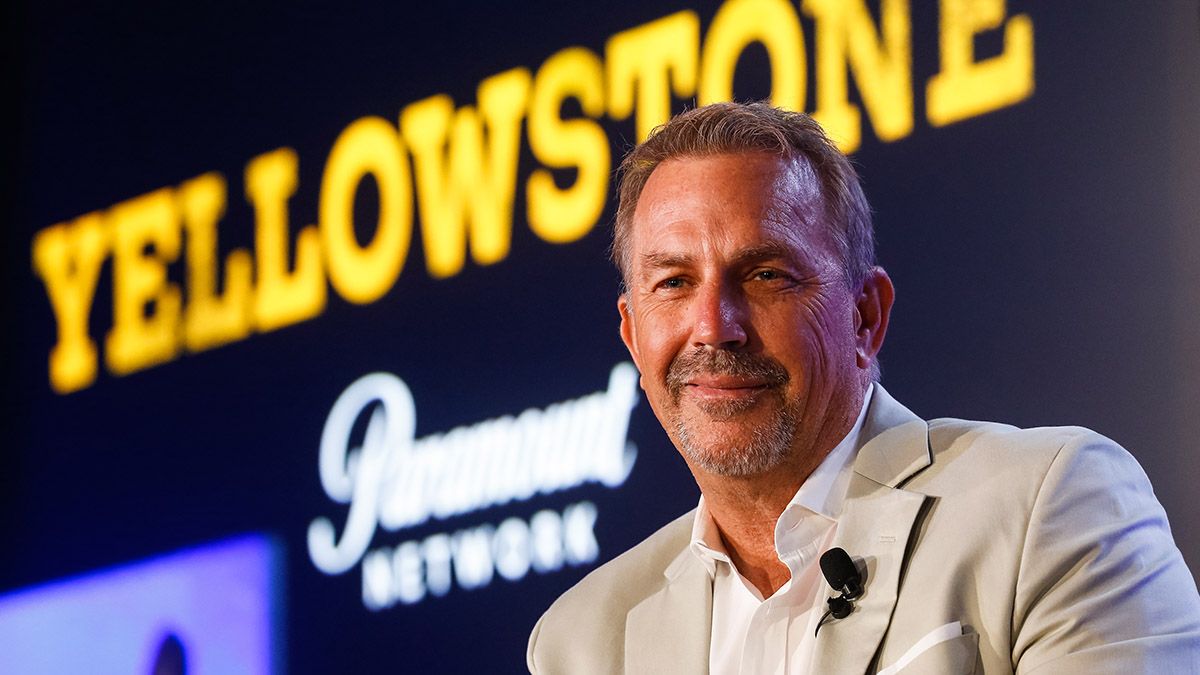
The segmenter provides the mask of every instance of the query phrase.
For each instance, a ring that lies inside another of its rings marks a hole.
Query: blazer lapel
[[[864,594],[855,602],[853,612],[846,618],[828,623],[819,630],[815,649],[813,673],[866,673],[888,627],[896,601],[907,541],[925,501],[925,496],[900,490],[889,490],[885,493],[847,502],[833,544],[842,548],[865,567]]]
[[[861,437],[860,447],[833,545],[845,549],[865,570],[864,594],[855,602],[854,611],[845,619],[829,622],[820,629],[815,648],[813,673],[866,673],[889,625],[896,601],[910,535],[921,514],[928,496],[899,489],[899,485],[931,463],[927,424],[894,400],[877,384]]]
[[[666,570],[666,581],[663,588],[634,607],[627,615],[625,637],[625,673],[707,673],[711,627],[712,605],[712,583],[707,571],[688,549],[684,549]]]

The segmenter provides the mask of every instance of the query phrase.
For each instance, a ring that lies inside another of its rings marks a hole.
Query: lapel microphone
[[[835,619],[846,618],[853,610],[853,601],[863,594],[863,579],[858,569],[848,554],[842,548],[832,548],[822,555],[819,562],[822,573],[828,583],[839,596],[828,598],[829,610],[822,616],[814,633],[814,637],[830,615]]]

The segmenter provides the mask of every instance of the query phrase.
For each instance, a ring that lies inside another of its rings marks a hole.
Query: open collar
[[[816,645],[814,672],[866,672],[885,634],[896,601],[907,543],[928,498],[899,488],[903,483],[932,463],[926,423],[894,399],[876,383],[859,440],[859,447],[834,545],[845,549],[866,571],[865,591],[849,617],[821,628]],[[710,643],[712,604],[712,580],[705,567],[691,551],[685,538],[678,554],[665,569],[662,587],[630,610],[627,616],[625,636],[625,672],[707,672]]]

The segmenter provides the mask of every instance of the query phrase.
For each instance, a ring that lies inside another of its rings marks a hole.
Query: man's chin
[[[772,434],[764,434],[743,421],[724,423],[710,420],[704,425],[687,424],[677,425],[676,430],[680,449],[691,465],[710,473],[727,476],[748,476],[767,471],[779,465],[786,456],[787,440]]]
[[[710,474],[728,477],[749,477],[766,473],[776,469],[784,463],[785,455],[781,448],[764,446],[749,445],[716,447],[709,445],[701,445],[688,439],[681,441],[683,454],[693,468]]]
[[[714,410],[701,410],[693,405],[673,420],[673,426],[678,430],[685,430],[689,436],[706,445],[717,447],[742,444],[752,437],[755,428],[768,421],[767,416],[758,415],[752,410],[730,410],[726,408]]]
[[[758,399],[747,405],[741,401],[733,402],[691,401],[683,407],[673,426],[682,452],[692,465],[707,472],[719,475],[743,477],[764,473],[778,467],[786,460],[798,421],[785,411],[768,405],[766,400]]]

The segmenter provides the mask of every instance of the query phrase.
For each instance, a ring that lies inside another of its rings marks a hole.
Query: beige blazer
[[[814,674],[898,673],[1200,673],[1200,602],[1194,581],[1172,539],[1164,513],[1137,461],[1112,441],[1081,427],[1018,429],[1004,425],[949,419],[923,421],[875,386],[834,545],[847,550],[866,571],[865,591],[849,616],[821,627],[816,644]],[[689,549],[692,513],[687,513],[585,578],[551,605],[531,633],[527,657],[531,673],[702,673],[708,670],[713,585],[706,569]]]

